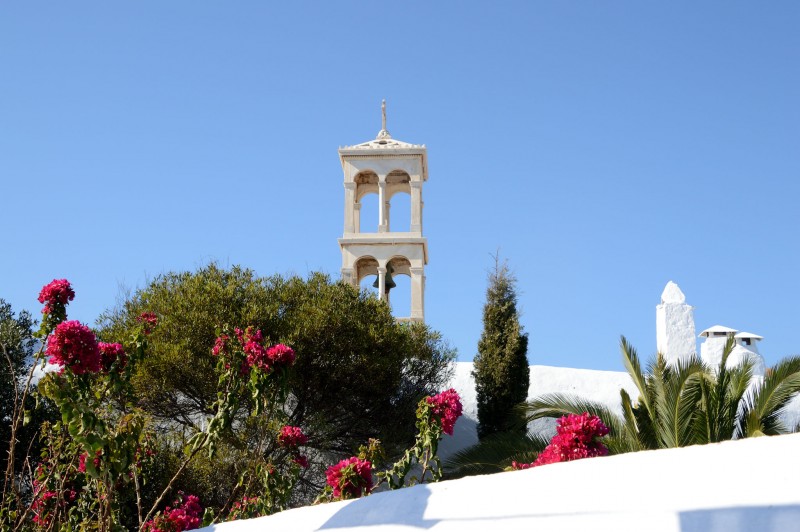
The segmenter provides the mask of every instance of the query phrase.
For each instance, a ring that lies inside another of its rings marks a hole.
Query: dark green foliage
[[[490,474],[503,471],[510,467],[513,461],[521,463],[532,463],[538,455],[549,443],[550,439],[540,434],[523,433],[514,431],[494,434],[483,439],[477,444],[462,450],[456,453],[445,462],[446,478],[451,479],[474,475]]]
[[[505,263],[501,264],[496,257],[495,269],[489,275],[486,302],[483,313],[484,328],[478,346],[478,353],[474,360],[473,374],[476,385],[478,413],[478,435],[480,439],[493,434],[516,429],[524,432],[524,425],[520,425],[513,411],[514,406],[526,400],[529,386],[529,369],[527,357],[528,335],[522,331],[517,310],[516,280]]]
[[[0,299],[0,465],[2,471],[6,471],[9,444],[11,433],[11,420],[14,409],[16,395],[21,393],[21,386],[24,382],[23,377],[32,357],[34,344],[33,331],[34,322],[28,312],[22,311],[16,316],[11,307],[5,300]],[[23,453],[28,449],[22,444],[18,444],[17,451],[22,448]]]
[[[288,416],[291,424],[302,426],[308,435],[312,467],[301,481],[300,490],[314,491],[322,484],[322,465],[353,453],[370,438],[380,438],[391,459],[414,440],[415,408],[421,396],[439,391],[449,379],[454,353],[436,332],[421,324],[401,325],[394,320],[387,305],[345,283],[331,281],[327,275],[315,273],[306,278],[274,276],[260,279],[252,271],[236,267],[226,270],[212,264],[195,272],[163,274],[132,296],[122,307],[104,314],[101,335],[107,339],[127,337],[141,311],[155,312],[161,321],[150,337],[152,356],[142,363],[133,380],[142,405],[165,430],[195,426],[203,415],[208,415],[216,394],[211,351],[219,327],[259,327],[270,344],[283,343],[292,347],[298,356],[289,376]],[[246,418],[252,406],[242,401],[234,430],[220,446],[219,457],[207,462],[200,461],[187,472],[184,479],[205,503],[222,506],[251,445],[267,428]],[[180,439],[170,442],[177,453],[181,445]]]
[[[0,466],[5,472],[8,464],[8,452],[11,433],[11,422],[16,402],[21,401],[23,389],[28,378],[33,359],[36,342],[33,336],[34,320],[27,311],[20,311],[16,316],[10,305],[0,297]],[[39,446],[38,433],[41,423],[54,417],[54,411],[47,401],[38,401],[31,395],[27,395],[24,408],[27,413],[28,423],[19,426],[16,436],[18,441],[15,447],[15,475],[24,472],[26,454],[31,450],[34,460],[38,455]]]

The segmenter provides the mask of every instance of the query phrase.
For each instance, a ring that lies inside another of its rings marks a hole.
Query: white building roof
[[[762,336],[747,332],[741,332],[737,334],[736,333],[734,337],[738,339],[747,339],[747,338],[759,341],[764,339],[763,338]]]
[[[712,333],[720,333],[737,334],[738,330],[723,326],[719,325],[715,325],[703,331],[698,335],[701,337],[708,337],[712,335]]]
[[[418,149],[423,148],[426,146],[412,144],[394,139],[387,135],[382,137],[380,135],[375,139],[351,146],[346,146],[340,149],[343,150],[380,150],[403,149]]]

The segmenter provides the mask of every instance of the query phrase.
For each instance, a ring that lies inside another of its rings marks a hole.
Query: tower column
[[[379,199],[379,221],[378,232],[388,232],[388,226],[386,214],[386,189],[385,176],[380,176],[378,185]]]
[[[344,183],[345,193],[345,211],[344,215],[345,221],[344,233],[351,233],[358,232],[358,223],[356,220],[356,206],[355,195],[356,185],[353,181]]]
[[[422,232],[422,204],[421,200],[422,186],[422,181],[412,181],[410,184],[410,193],[411,213],[410,232]]]
[[[354,233],[360,233],[360,211],[362,204],[357,201],[354,205],[353,213],[354,227]]]
[[[424,268],[415,267],[410,268],[411,278],[411,318],[422,320],[424,316],[424,287],[425,283]]]
[[[354,268],[341,268],[342,278],[343,281],[352,285],[357,286],[357,281],[354,274]]]
[[[387,301],[386,295],[385,282],[385,278],[387,270],[385,267],[378,267],[378,284],[379,298],[384,301]]]

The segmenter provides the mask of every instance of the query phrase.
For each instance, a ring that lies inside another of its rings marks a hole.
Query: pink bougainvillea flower
[[[74,300],[75,293],[70,284],[66,279],[62,279],[58,280],[54,279],[53,281],[43,287],[40,292],[38,299],[39,302],[45,305],[41,312],[44,314],[50,314],[56,307],[56,305],[67,306],[68,302]]]
[[[599,456],[604,456],[608,454],[608,450],[599,439],[610,432],[600,418],[585,412],[580,415],[570,414],[559,419],[557,423],[557,434],[552,438],[550,443],[539,455],[533,463],[528,464],[512,462],[512,469],[525,469],[542,465]]]
[[[372,490],[372,467],[370,462],[356,457],[352,457],[341,461],[335,465],[329,467],[326,472],[327,483],[333,490],[334,496],[338,498],[357,498],[367,494]]]
[[[268,357],[266,348],[261,343],[251,340],[244,343],[243,350],[246,356],[246,360],[248,368],[257,368],[268,372],[271,368],[271,363]]]
[[[277,439],[280,446],[287,448],[296,448],[301,445],[305,445],[309,438],[305,435],[300,427],[286,425],[282,427]]]
[[[122,370],[127,364],[127,356],[121,344],[117,343],[113,343],[99,342],[98,345],[100,352],[102,370],[107,373],[111,368],[115,361],[119,361],[118,366],[118,370]]]
[[[305,469],[309,468],[309,462],[307,457],[308,456],[304,455],[297,454],[292,456],[291,460],[296,464]]]
[[[199,502],[199,498],[194,495],[190,495],[184,498],[184,494],[179,492],[180,498],[174,502],[174,508],[170,507],[165,508],[164,512],[144,525],[144,530],[148,532],[179,532],[198,529],[202,523],[202,517],[203,509]]]
[[[228,335],[223,334],[216,338],[214,346],[212,349],[212,355],[217,356],[221,354],[227,354],[229,345],[228,344],[230,339]]]
[[[158,324],[158,318],[156,314],[152,312],[143,312],[135,319],[139,322],[143,324],[143,331],[145,335],[151,334],[153,330]]]
[[[253,341],[251,342],[261,343],[263,340],[263,336],[261,330],[256,329],[252,326],[248,326],[244,331],[239,328],[235,328],[234,332],[240,344],[244,348],[247,343]]]
[[[267,352],[267,356],[272,364],[277,367],[287,367],[292,365],[295,360],[295,353],[293,349],[283,344],[277,344],[277,345],[270,347]]]
[[[459,395],[453,388],[433,396],[427,397],[426,400],[431,406],[431,410],[435,419],[441,423],[443,432],[449,435],[453,435],[454,426],[457,420],[462,414],[462,406]]]
[[[78,321],[73,320],[63,322],[57,325],[53,333],[48,340],[46,350],[50,363],[69,368],[74,374],[95,373],[101,370],[101,359],[100,350],[95,335],[89,328]]]

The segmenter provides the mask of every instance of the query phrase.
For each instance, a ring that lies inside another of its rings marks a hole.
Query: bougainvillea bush
[[[359,455],[343,460],[327,469],[326,473],[327,485],[317,501],[357,498],[371,493],[373,489],[383,486],[389,489],[396,489],[429,481],[436,482],[442,478],[442,468],[437,454],[439,442],[444,434],[452,435],[455,423],[462,413],[462,405],[456,390],[450,389],[438,394],[424,398],[419,402],[417,412],[417,435],[414,445],[408,449],[398,461],[385,470],[373,471],[373,463],[382,456],[382,450],[377,440],[372,440],[365,446],[361,447]]]
[[[40,332],[43,347],[36,357],[37,366],[47,362],[59,368],[43,376],[36,391],[31,386],[33,367],[22,394],[37,393],[55,403],[61,415],[58,422],[42,427],[43,454],[27,480],[13,477],[14,463],[10,464],[5,478],[0,516],[0,529],[12,528],[70,530],[88,527],[100,530],[135,529],[153,531],[187,530],[201,526],[204,512],[196,495],[177,493],[178,501],[166,506],[176,495],[174,484],[192,461],[203,454],[213,455],[218,441],[226,436],[240,401],[247,400],[254,406],[253,413],[272,420],[275,430],[269,439],[285,452],[276,458],[265,453],[265,441],[255,447],[252,462],[242,472],[240,484],[233,492],[229,505],[204,514],[207,521],[225,519],[234,506],[233,496],[258,490],[261,514],[279,510],[288,504],[293,478],[307,460],[299,450],[306,440],[299,426],[280,431],[286,371],[295,361],[294,351],[286,345],[265,346],[261,332],[252,328],[221,333],[209,355],[216,360],[218,397],[206,419],[198,419],[198,430],[176,437],[183,441],[184,453],[165,478],[154,431],[161,430],[140,408],[130,380],[136,367],[148,354],[148,338],[158,325],[158,316],[148,312],[138,316],[139,328],[127,342],[102,342],[87,325],[67,318],[67,305],[76,295],[68,280],[53,280],[42,289],[38,300],[44,304]],[[25,421],[25,413],[19,410],[12,418],[12,436]]]
[[[139,315],[135,332],[127,339],[99,339],[89,326],[67,318],[66,307],[76,294],[66,279],[51,282],[41,290],[42,326],[39,332],[43,347],[36,356],[36,366],[47,362],[59,368],[43,376],[36,390],[32,387],[33,367],[20,393],[38,394],[56,404],[61,419],[41,427],[42,457],[26,460],[28,479],[18,477],[12,460],[6,473],[0,509],[0,529],[63,530],[90,529],[104,531],[132,529],[150,532],[177,532],[220,521],[267,515],[291,506],[298,479],[310,464],[305,448],[311,440],[301,427],[289,423],[286,404],[292,400],[287,391],[287,377],[297,357],[293,349],[281,343],[269,345],[260,329],[222,327],[208,350],[217,383],[216,400],[206,414],[190,420],[192,429],[176,433],[144,412],[131,381],[137,366],[147,359],[151,334],[157,329],[160,317],[149,311]],[[442,434],[452,434],[454,424],[461,413],[461,402],[453,389],[421,400],[417,410],[417,435],[415,445],[386,471],[374,471],[373,462],[380,454],[380,443],[374,439],[356,455],[329,467],[321,500],[361,497],[382,483],[392,488],[441,478],[441,469],[436,452]],[[190,464],[215,455],[237,423],[247,425],[249,419],[257,421],[241,460],[237,460],[238,483],[225,488],[224,503],[205,507],[197,495],[177,489]],[[18,408],[11,419],[12,440],[27,416]],[[413,465],[419,465],[419,476],[407,477]],[[178,443],[181,452],[165,447],[164,442]]]
[[[538,456],[534,462],[524,463],[512,462],[512,469],[526,469],[537,466],[599,456],[607,456],[609,451],[606,446],[602,443],[601,438],[609,433],[609,430],[599,417],[585,413],[580,415],[570,414],[559,419],[557,423],[557,434],[552,438],[550,443]]]

